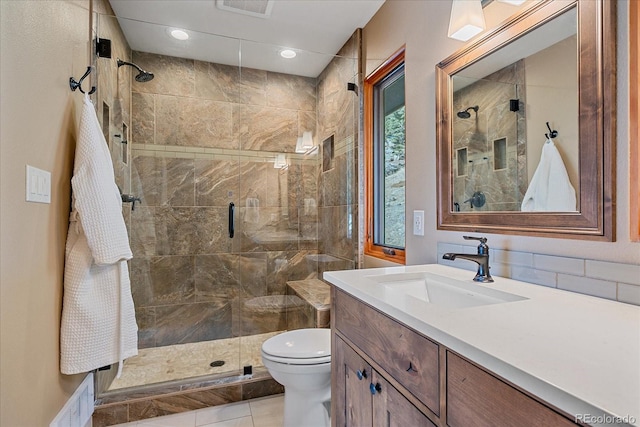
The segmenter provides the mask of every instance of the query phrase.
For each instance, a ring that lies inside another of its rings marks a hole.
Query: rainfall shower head
[[[476,113],[477,114],[479,107],[477,106],[473,106],[475,107],[470,107],[465,110],[461,111],[458,112],[457,115],[459,118],[466,119],[471,117],[471,112],[470,114],[469,110],[474,110]]]
[[[154,78],[154,74],[143,70],[138,66],[132,63],[124,61],[123,61],[119,59],[117,61],[118,68],[124,65],[128,65],[131,66],[135,68],[139,71],[138,75],[135,76],[135,80],[142,83],[147,82],[153,79]]]

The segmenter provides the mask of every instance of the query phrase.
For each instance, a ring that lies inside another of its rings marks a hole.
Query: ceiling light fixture
[[[297,53],[293,50],[289,49],[284,49],[280,51],[280,56],[287,59],[291,59],[295,57],[296,57]]]
[[[183,41],[189,39],[189,34],[185,31],[181,29],[174,29],[170,31],[170,35],[175,39]]]
[[[470,39],[481,32],[485,29],[485,22],[482,7],[481,0],[453,0],[452,5],[448,33],[448,37],[462,41],[466,41]]]
[[[516,6],[519,6],[523,4],[526,0],[498,0],[498,2],[504,3]]]

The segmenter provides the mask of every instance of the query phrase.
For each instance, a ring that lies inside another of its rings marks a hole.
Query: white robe
[[[131,293],[127,260],[133,258],[122,213],[122,204],[120,194],[115,182],[111,157],[90,99],[85,95],[80,123],[72,181],[73,203],[66,246],[66,257],[61,332],[61,372],[66,375],[90,371],[119,361],[121,370],[123,360],[137,354],[137,328],[133,301]]]
[[[540,161],[538,166],[535,171],[524,197],[521,207],[521,211],[540,211],[563,212],[571,212],[576,211],[576,198],[575,191],[570,181],[562,158],[554,143],[551,139],[547,139],[543,147]]]

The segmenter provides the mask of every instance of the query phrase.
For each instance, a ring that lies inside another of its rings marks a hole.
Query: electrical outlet
[[[424,211],[422,210],[414,210],[413,213],[413,234],[416,235],[420,236],[424,236]]]

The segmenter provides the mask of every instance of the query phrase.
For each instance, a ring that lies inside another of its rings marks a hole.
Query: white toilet
[[[284,427],[326,427],[330,425],[330,418],[329,409],[331,390],[331,329],[319,328],[288,331],[275,336],[267,340],[263,343],[261,351],[263,364],[274,379],[285,387],[284,406]]]

